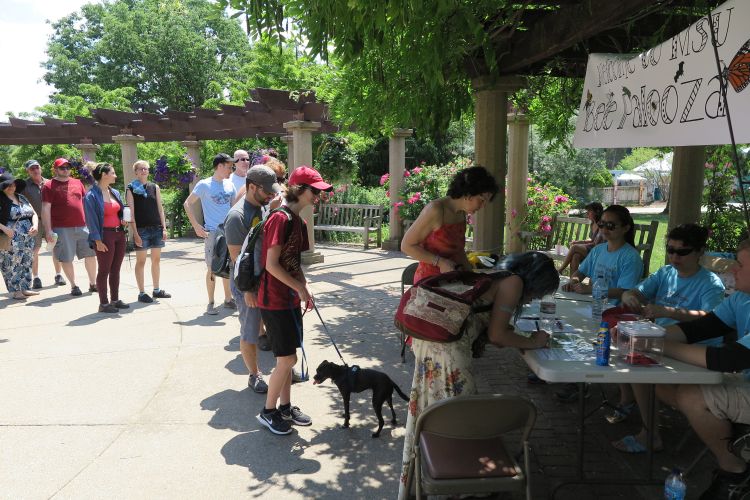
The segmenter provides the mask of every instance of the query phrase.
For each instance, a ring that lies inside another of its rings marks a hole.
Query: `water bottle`
[[[124,206],[123,209],[123,221],[126,222],[131,222],[131,210],[129,206]]]
[[[608,366],[609,362],[611,343],[611,339],[608,322],[602,321],[597,334],[596,345],[596,365],[601,366]]]
[[[57,243],[58,237],[57,233],[53,232],[52,231],[51,236],[53,241],[51,242],[47,241],[46,245],[46,249],[48,252],[52,252]]]
[[[684,500],[686,497],[686,492],[687,486],[683,478],[682,472],[678,469],[674,468],[669,476],[665,479],[664,498],[666,500]]]
[[[554,296],[550,294],[543,297],[540,302],[540,311],[541,329],[550,333],[551,335],[554,331],[554,327],[556,318],[556,302]]]
[[[592,296],[593,300],[592,305],[592,319],[597,323],[601,322],[602,314],[608,300],[608,283],[603,273],[598,273],[593,282],[592,291]]]

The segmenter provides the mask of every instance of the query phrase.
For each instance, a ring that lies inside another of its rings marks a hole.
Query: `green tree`
[[[94,84],[106,90],[128,87],[135,89],[131,100],[134,110],[157,111],[165,109],[187,110],[201,105],[208,99],[219,95],[221,89],[210,83],[220,79],[220,75],[236,72],[243,54],[250,46],[237,20],[230,19],[207,0],[116,0],[112,2],[84,5],[79,12],[67,16],[52,24],[53,32],[48,45],[48,58],[44,65],[46,71],[44,80],[64,95],[76,95],[80,83]]]
[[[641,148],[634,148],[629,155],[626,155],[617,165],[617,169],[627,170],[631,170],[656,157],[662,155],[659,149],[643,147]]]

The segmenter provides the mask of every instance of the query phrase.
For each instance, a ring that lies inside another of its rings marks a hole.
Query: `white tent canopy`
[[[643,172],[666,173],[672,172],[672,162],[674,154],[671,152],[661,157],[656,157],[633,169],[634,172]]]

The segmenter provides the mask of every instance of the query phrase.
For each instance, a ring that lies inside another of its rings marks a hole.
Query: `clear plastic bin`
[[[618,339],[617,343],[618,355],[624,362],[628,364],[641,366],[660,365],[662,360],[665,336],[665,330],[662,326],[646,321],[623,321],[618,323]]]

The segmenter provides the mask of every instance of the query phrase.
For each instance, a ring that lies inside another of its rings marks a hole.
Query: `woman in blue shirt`
[[[592,294],[592,284],[583,284],[582,280],[587,277],[593,279],[600,275],[604,276],[608,283],[609,292],[608,296],[615,305],[618,301],[623,291],[633,288],[641,278],[643,271],[643,263],[639,254],[634,245],[635,226],[628,209],[620,205],[612,205],[603,211],[601,220],[597,223],[605,242],[594,247],[581,264],[578,270],[571,275],[570,282],[564,286],[564,290],[584,294]]]
[[[708,236],[708,230],[696,224],[683,224],[672,229],[668,234],[666,250],[670,264],[661,268],[634,288],[622,293],[622,302],[632,310],[661,325],[666,326],[699,318],[713,310],[724,299],[724,287],[718,276],[700,265],[700,259],[705,249]],[[643,384],[620,384],[620,401],[613,413],[606,417],[611,424],[624,420],[635,407],[637,400],[644,423],[650,411],[648,404],[648,386]],[[646,429],[644,428],[637,434],[627,436],[613,443],[616,448],[625,452],[636,453],[645,451]],[[661,437],[656,425],[654,431],[654,442],[655,450],[661,448]],[[723,338],[719,337],[703,342],[711,345],[721,343]]]

